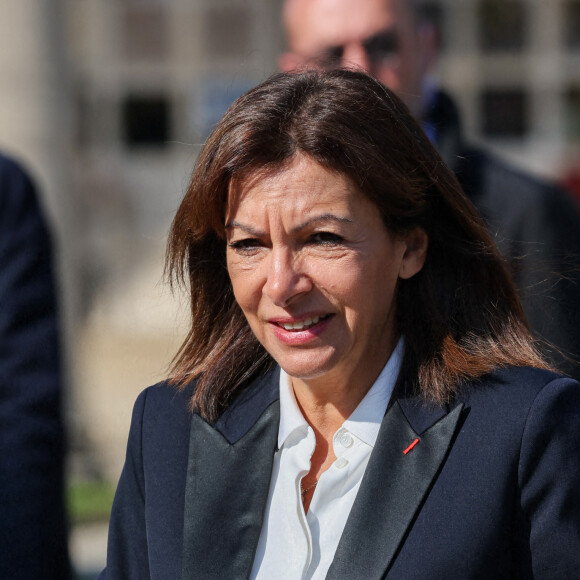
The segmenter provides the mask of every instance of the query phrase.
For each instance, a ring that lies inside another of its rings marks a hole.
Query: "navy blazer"
[[[62,377],[59,356],[57,308],[52,268],[51,239],[40,205],[36,189],[28,175],[12,160],[0,154],[0,576],[2,580],[65,579],[70,577],[64,502],[64,433],[61,411]]]
[[[580,386],[576,381],[546,371],[509,367],[461,389],[455,402],[447,407],[430,407],[399,389],[390,404],[327,578],[338,580],[371,579],[405,580],[530,578],[553,579],[577,578],[580,571]],[[250,572],[264,516],[277,438],[279,418],[278,387],[279,373],[277,369],[249,384],[213,426],[186,410],[192,386],[179,393],[163,383],[145,390],[135,403],[126,460],[117,490],[110,523],[107,567],[100,580],[245,579]],[[402,453],[417,436],[420,441],[406,454]]]

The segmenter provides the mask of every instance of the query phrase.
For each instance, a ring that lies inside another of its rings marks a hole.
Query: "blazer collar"
[[[279,400],[279,385],[280,367],[276,366],[264,375],[253,380],[241,392],[213,426],[231,445],[235,444],[250,431],[264,411],[274,402]]]
[[[395,401],[389,408],[381,425],[378,438],[336,552],[335,557],[327,575],[327,579],[342,580],[356,578],[379,579],[384,577],[392,563],[417,513],[428,494],[447,456],[460,423],[463,404],[458,405],[448,413],[444,407],[428,407],[419,399],[403,399]]]
[[[182,579],[243,579],[249,576],[258,542],[267,501],[279,424],[279,369],[276,368],[247,387],[213,426],[196,415],[192,417],[185,497],[185,513]],[[459,426],[463,405],[459,405],[449,412],[445,407],[429,407],[416,398],[402,395],[391,404],[381,425],[378,438],[327,578],[341,580],[363,577],[371,579],[382,578],[390,566],[405,536],[444,462]],[[410,451],[403,453],[415,439],[420,439]]]
[[[275,369],[263,377],[250,383],[214,425],[210,425],[197,415],[192,416],[185,495],[182,580],[201,578],[208,580],[248,578],[259,538],[266,505],[278,433],[279,415],[278,391],[279,371]]]

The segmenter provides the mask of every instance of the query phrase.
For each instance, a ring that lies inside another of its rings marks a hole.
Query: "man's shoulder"
[[[527,171],[501,158],[496,154],[481,147],[469,146],[467,150],[467,158],[471,157],[477,163],[481,164],[480,175],[485,193],[489,196],[493,196],[498,203],[512,203],[516,202],[522,207],[526,207],[539,205],[543,207],[560,206],[568,210],[574,208],[573,202],[568,194],[554,183],[545,178]]]
[[[552,181],[525,170],[506,160],[482,145],[467,141],[463,137],[459,113],[453,98],[442,89],[435,93],[428,120],[437,126],[442,141],[452,145],[447,148],[447,156],[451,156],[450,162],[468,196],[485,217],[497,222],[516,221],[535,214],[538,221],[565,220],[567,224],[571,219],[580,226],[580,218],[571,196]]]
[[[463,151],[461,169],[458,176],[471,200],[484,217],[492,234],[496,234],[508,240],[524,242],[541,242],[565,240],[566,249],[573,251],[580,251],[580,214],[571,196],[553,182],[525,171],[501,159],[495,154],[477,146],[465,146]]]

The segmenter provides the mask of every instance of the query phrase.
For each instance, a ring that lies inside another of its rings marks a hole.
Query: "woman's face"
[[[376,206],[352,186],[344,176],[331,172],[306,156],[298,155],[291,164],[275,174],[246,180],[232,190],[226,216],[227,248],[227,266],[236,299],[257,338],[270,354],[290,376],[306,380],[358,381],[376,377],[388,359],[395,343],[395,291],[399,277],[410,277],[421,268],[424,257],[413,245],[417,234],[405,238],[390,236]],[[426,246],[426,237],[420,232],[419,236]]]

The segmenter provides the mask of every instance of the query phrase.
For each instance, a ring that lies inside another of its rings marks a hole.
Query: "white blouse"
[[[289,376],[282,370],[280,376],[280,421],[278,439],[278,450],[275,455],[268,500],[263,524],[251,575],[251,580],[294,580],[301,579],[316,580],[325,578],[332,561],[363,476],[400,369],[405,343],[400,339],[388,362],[371,388],[354,411],[333,436],[333,449],[337,460],[319,478],[307,515],[304,511],[300,493],[302,477],[310,471],[310,462],[315,446],[315,436],[298,407]]]

